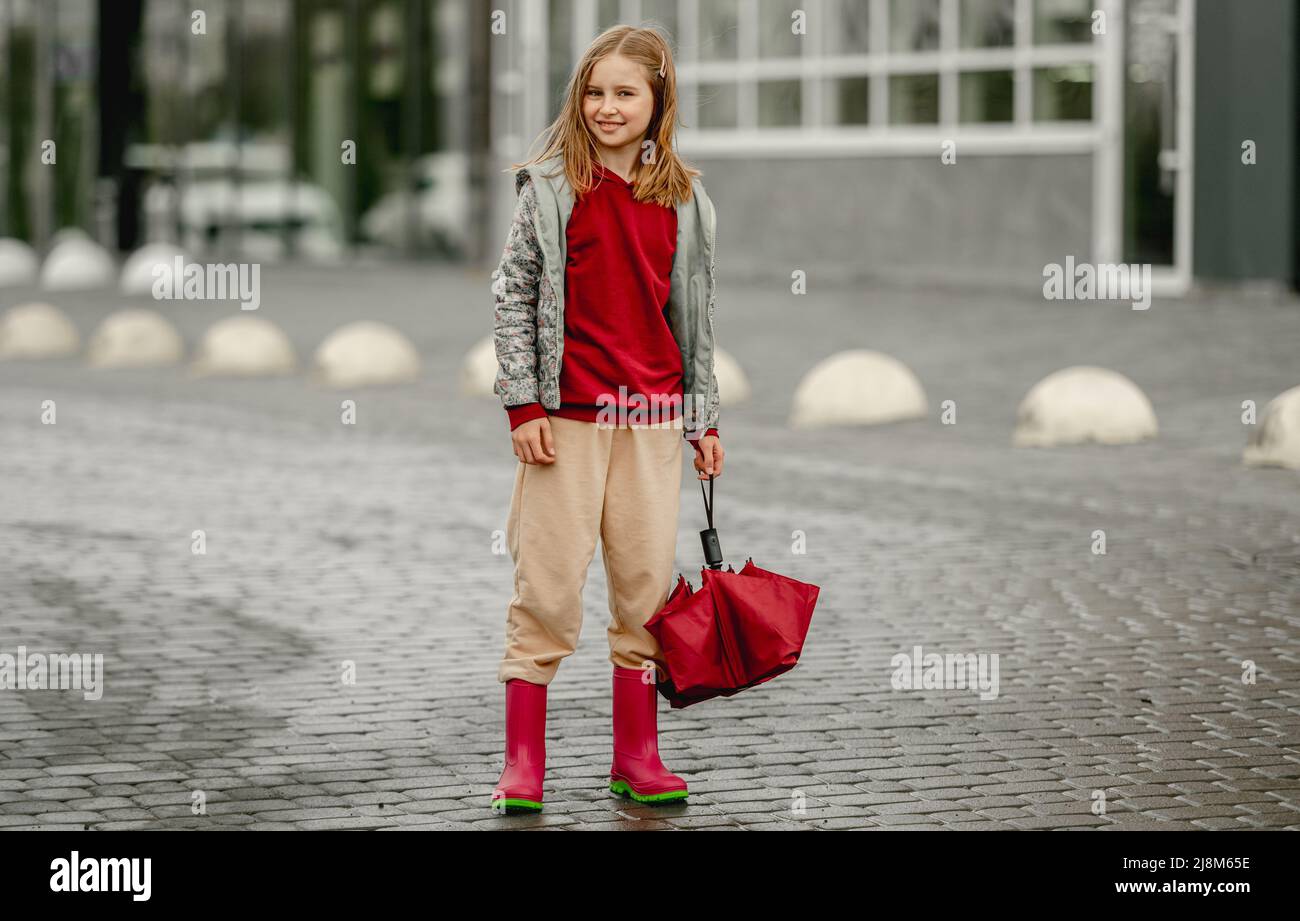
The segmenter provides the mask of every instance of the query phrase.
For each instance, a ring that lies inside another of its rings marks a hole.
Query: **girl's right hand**
[[[548,417],[540,417],[518,425],[511,433],[514,452],[522,463],[550,465],[555,462],[555,453]]]

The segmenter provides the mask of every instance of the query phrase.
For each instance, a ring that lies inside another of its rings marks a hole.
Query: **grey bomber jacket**
[[[521,169],[515,174],[517,201],[502,259],[491,275],[494,298],[494,344],[499,367],[494,389],[505,407],[537,401],[552,412],[560,406],[559,378],[563,360],[566,229],[575,198],[565,175],[561,155]],[[681,353],[683,370],[683,428],[691,439],[718,425],[719,389],[714,371],[715,339],[712,321],[716,296],[715,261],[716,214],[699,178],[694,176],[692,199],[677,205],[678,228],[666,316]]]

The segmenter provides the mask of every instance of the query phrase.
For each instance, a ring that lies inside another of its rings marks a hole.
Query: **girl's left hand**
[[[710,473],[715,477],[721,475],[725,452],[717,435],[701,437],[695,452],[694,466],[698,472],[698,479],[707,480]]]

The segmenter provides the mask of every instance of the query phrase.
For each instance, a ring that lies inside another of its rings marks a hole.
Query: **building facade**
[[[1300,0],[205,0],[0,0],[0,237],[19,237],[44,251],[59,229],[76,225],[115,250],[163,239],[202,253],[329,261],[363,253],[490,266],[498,258],[514,195],[505,167],[520,160],[557,111],[573,64],[596,33],[619,22],[661,26],[676,51],[681,98],[680,152],[702,171],[720,213],[720,271],[758,277],[804,269],[821,277],[1023,286],[1038,284],[1044,265],[1065,261],[1149,263],[1161,288],[1179,292],[1201,282],[1293,287],[1300,272]]]
[[[683,122],[678,151],[702,171],[719,207],[724,271],[786,275],[794,266],[832,276],[1016,285],[1041,283],[1043,266],[1073,256],[1078,262],[1151,264],[1158,288],[1177,293],[1202,280],[1294,285],[1297,274],[1297,84],[1300,25],[1294,0],[688,0],[525,0],[503,4],[516,26],[494,45],[493,149],[499,166],[523,157],[528,143],[552,119],[570,70],[593,35],[616,22],[660,25],[671,35],[677,58]]]
[[[473,231],[484,188],[487,92],[478,76],[487,71],[488,36],[471,22],[486,19],[488,4],[477,0],[16,0],[0,0],[0,236],[18,237],[43,250],[59,229],[78,226],[111,248],[126,250],[156,240],[180,243],[193,252],[329,260],[360,251],[460,260],[482,258],[483,244]]]

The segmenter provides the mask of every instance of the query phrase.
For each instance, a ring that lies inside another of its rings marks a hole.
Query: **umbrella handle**
[[[709,527],[700,533],[704,555],[708,569],[720,570],[723,561],[723,557],[718,536],[713,520],[713,484],[714,476],[710,473],[708,495],[704,497],[706,516]],[[702,495],[704,494],[704,481],[700,480]]]
[[[716,529],[710,528],[701,531],[700,535],[707,567],[715,570],[720,570],[723,561],[723,557]]]

